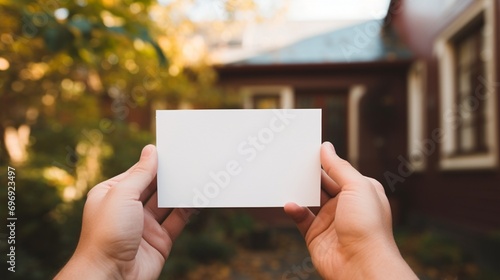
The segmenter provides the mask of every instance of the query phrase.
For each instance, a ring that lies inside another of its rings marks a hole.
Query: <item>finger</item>
[[[140,159],[138,163],[134,168],[130,170],[128,174],[117,183],[115,188],[117,193],[118,192],[133,199],[138,200],[141,196],[142,192],[148,187],[153,180],[156,174],[157,170],[157,155],[155,146],[151,145],[147,145],[147,146],[143,148]]]
[[[156,174],[152,181],[146,189],[142,192],[139,200],[144,204],[150,200],[154,193],[155,194],[157,190],[157,177]]]
[[[318,207],[308,207],[311,212],[316,216],[324,205],[332,198],[324,189],[321,190],[320,201],[320,206]]]
[[[324,142],[322,145],[320,154],[321,156],[321,161],[323,168],[330,178],[332,178],[338,185],[342,187],[349,184],[366,183],[366,180],[363,175],[358,172],[351,164],[337,155],[333,146],[330,142]]]
[[[331,199],[331,196],[324,190],[321,191],[320,205],[323,206],[327,201]]]
[[[157,222],[161,224],[167,217],[172,210],[171,208],[158,208],[158,194],[156,191],[151,197],[145,204],[144,208],[145,210],[150,212]]]
[[[132,170],[137,166],[138,162],[137,162],[124,172],[113,177],[107,180],[106,182],[115,183],[119,182],[120,181],[129,174],[131,170]]]
[[[138,163],[136,163],[126,171],[98,184],[92,188],[91,188],[87,194],[87,197],[92,197],[93,202],[94,201],[102,201],[102,198],[104,198],[111,187],[115,185],[121,180],[129,174],[130,172]]]
[[[340,192],[341,188],[332,178],[330,178],[328,174],[323,170],[321,172],[321,185],[322,189],[328,193],[331,197],[334,197]]]
[[[194,209],[184,208],[175,208],[168,216],[162,224],[162,226],[168,233],[172,241],[172,242],[176,239],[183,229],[189,220],[189,218],[195,211]]]
[[[134,165],[124,172],[117,175],[109,179],[98,184],[92,188],[89,192],[95,189],[106,189],[106,191],[111,187],[116,184],[129,174],[130,172],[138,163],[135,163]]]
[[[295,222],[297,227],[303,236],[305,237],[307,232],[315,218],[315,215],[306,207],[301,207],[294,203],[289,203],[285,204],[284,209],[285,213]]]

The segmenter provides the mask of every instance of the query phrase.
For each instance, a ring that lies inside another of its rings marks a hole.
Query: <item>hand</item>
[[[80,239],[74,254],[68,263],[55,278],[65,279],[107,279],[111,278],[130,279],[157,279],[170,252],[173,243],[185,225],[192,210],[158,208],[156,187],[157,155],[155,146],[149,145],[143,149],[139,162],[123,173],[97,185],[90,191],[84,208],[82,229]]]
[[[300,207],[294,203],[286,204],[284,210],[296,223],[299,231],[303,234],[314,265],[320,275],[325,279],[418,279],[402,258],[396,245],[392,233],[392,223],[390,207],[382,185],[374,179],[363,176],[346,161],[337,156],[332,143],[326,142],[321,146],[322,180],[322,193],[320,210],[316,216],[307,207]]]

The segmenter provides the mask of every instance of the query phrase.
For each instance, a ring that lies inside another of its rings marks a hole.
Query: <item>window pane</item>
[[[280,108],[280,96],[278,95],[265,95],[257,94],[253,96],[253,102],[254,106],[252,106],[256,109],[276,109]]]
[[[341,157],[347,157],[347,92],[343,91],[338,92],[334,91],[330,92],[326,91],[321,91],[317,92],[313,91],[299,91],[296,97],[296,108],[322,108],[322,141],[329,141],[334,144],[337,152]]]
[[[478,24],[475,28],[471,28],[468,33],[464,34],[460,39],[456,40],[455,46],[456,60],[456,93],[455,97],[457,109],[461,120],[461,125],[457,127],[455,134],[456,142],[456,149],[455,154],[472,153],[484,152],[485,148],[484,139],[486,139],[485,133],[485,110],[484,101],[475,96],[475,91],[480,85],[480,79],[483,75],[485,65],[482,54],[484,51],[483,24]]]

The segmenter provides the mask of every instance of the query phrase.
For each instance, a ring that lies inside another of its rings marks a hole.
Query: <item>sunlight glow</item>
[[[54,11],[54,16],[59,20],[66,20],[69,15],[69,10],[65,8],[59,8]]]
[[[10,126],[5,129],[4,135],[4,139],[7,151],[11,160],[15,163],[22,163],[26,160],[28,155],[27,152],[27,146],[29,142],[30,128],[28,125],[22,125],[17,129]]]
[[[349,0],[286,0],[266,1],[268,0],[254,0],[257,5],[260,12],[265,13],[276,8],[279,5],[287,7],[286,18],[291,21],[315,21],[338,20],[363,20],[380,19],[386,16],[390,0],[357,0],[355,1]],[[194,5],[190,10],[190,18],[195,21],[199,21],[220,19],[224,17],[223,9],[229,0],[201,0],[194,1]],[[172,1],[164,0],[158,1],[166,5]],[[236,0],[235,3],[244,3],[243,0]]]
[[[387,13],[387,11],[390,0],[359,0],[355,1],[349,0],[292,0],[288,15],[290,19],[297,20],[327,20],[350,19],[382,19]]]
[[[9,61],[6,59],[2,57],[0,57],[0,71],[4,71],[8,69],[9,69],[10,65]]]

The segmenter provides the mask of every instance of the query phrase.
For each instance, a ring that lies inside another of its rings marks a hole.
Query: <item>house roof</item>
[[[225,65],[232,66],[255,65],[274,65],[330,63],[341,63],[400,60],[408,60],[412,55],[409,49],[402,44],[397,35],[391,28],[386,28],[385,24],[383,20],[370,20],[309,37],[283,47],[270,50]],[[267,38],[269,41],[273,38]]]
[[[271,51],[284,48],[305,39],[360,23],[362,20],[337,20],[315,21],[294,21],[273,20],[261,22],[236,22],[229,25],[223,25],[223,28],[212,27],[209,23],[205,28],[200,30],[208,42],[210,58],[215,65],[226,65],[253,57]]]

